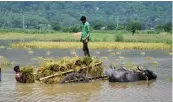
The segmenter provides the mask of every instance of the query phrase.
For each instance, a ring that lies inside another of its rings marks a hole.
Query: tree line
[[[132,34],[134,34],[136,30],[145,30],[145,26],[139,22],[137,21],[131,21],[129,22],[125,25],[121,25],[117,26],[117,25],[113,23],[105,25],[102,22],[98,21],[100,22],[96,22],[93,26],[92,24],[91,29],[96,30],[126,30],[132,32]],[[64,27],[60,25],[61,24],[55,22],[52,26],[52,29],[57,31],[70,32],[77,32],[81,31],[81,26],[80,26]],[[153,29],[154,30],[161,32],[167,32],[172,33],[172,24],[173,23],[169,22],[165,24],[160,24],[155,26]]]
[[[162,26],[166,24],[171,22],[172,18],[172,8],[171,1],[139,1],[141,2],[133,1],[127,1],[123,2],[115,1],[107,1],[103,2],[99,1],[99,2],[95,1],[91,2],[84,1],[78,2],[80,1],[56,1],[52,2],[52,1],[41,2],[35,1],[36,2],[30,1],[21,1],[13,2],[5,1],[1,1],[0,4],[0,28],[15,28],[38,29],[53,29],[58,30],[60,29],[65,31],[74,28],[75,30],[74,24],[78,28],[81,24],[79,19],[82,15],[86,16],[93,27],[93,29],[107,29],[111,30],[116,29],[128,29],[129,22],[138,21],[141,25],[141,29],[154,29],[157,25],[158,27],[163,29],[163,27]],[[72,31],[74,30],[69,30]]]

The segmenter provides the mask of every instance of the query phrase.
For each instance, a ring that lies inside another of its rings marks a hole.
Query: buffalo
[[[106,75],[108,76],[109,82],[133,82],[143,80],[149,80],[156,79],[157,77],[157,75],[150,70],[148,69],[142,69],[138,67],[140,66],[137,66],[137,70],[139,71],[132,70],[128,70],[122,67],[118,69],[114,69],[113,70],[112,65],[110,69],[106,69],[105,72]]]
[[[137,66],[137,70],[139,71],[133,70],[129,70],[122,67],[118,69],[114,69],[116,68],[113,66],[109,66],[111,67],[110,69],[106,69],[105,72],[105,74],[108,78],[109,82],[133,82],[143,80],[150,80],[158,78],[156,77],[158,76],[151,71],[152,70],[146,69],[142,69],[138,67],[140,66]],[[77,81],[80,81],[89,82],[89,78],[84,75],[77,73],[69,73],[71,74],[67,74],[61,82],[60,82],[61,84],[66,82],[67,81],[71,79],[81,79]]]

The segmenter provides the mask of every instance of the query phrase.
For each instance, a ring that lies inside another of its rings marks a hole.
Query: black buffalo
[[[152,70],[146,69],[141,69],[138,67],[136,68],[140,71],[131,71],[124,68],[114,69],[110,68],[112,69],[107,69],[105,72],[105,73],[109,78],[109,82],[133,82],[143,80],[150,80],[158,78],[156,77],[158,76],[151,71]]]

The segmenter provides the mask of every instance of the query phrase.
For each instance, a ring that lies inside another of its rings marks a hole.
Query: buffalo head
[[[157,75],[150,70],[148,69],[142,69],[138,67],[140,66],[137,66],[137,68],[146,78],[148,80],[156,79],[157,77]]]

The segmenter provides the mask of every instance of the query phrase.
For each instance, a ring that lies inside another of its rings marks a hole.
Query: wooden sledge
[[[107,80],[108,78],[108,76],[104,75],[102,76],[98,76],[88,77],[89,81],[96,80]],[[81,78],[79,79],[78,79],[66,81],[64,82],[66,83],[79,82],[83,82],[85,80]]]

